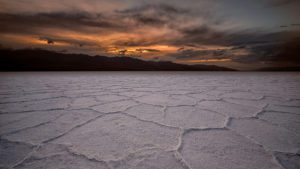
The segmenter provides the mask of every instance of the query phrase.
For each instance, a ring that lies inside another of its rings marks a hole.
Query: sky
[[[265,67],[300,66],[300,58],[298,50],[300,46],[300,0],[294,0],[159,0],[25,0],[0,0],[0,47],[17,49],[30,48],[39,48],[67,53],[78,53],[107,56],[124,56],[155,61],[170,61],[185,64],[207,64],[223,66],[243,70],[255,69]]]

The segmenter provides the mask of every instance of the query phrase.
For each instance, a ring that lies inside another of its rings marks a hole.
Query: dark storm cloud
[[[279,32],[275,33],[272,33],[264,35],[257,36],[256,39],[252,39],[252,41],[248,41],[241,44],[245,45],[239,49],[245,48],[249,53],[248,55],[237,56],[232,58],[235,61],[242,63],[258,63],[267,61],[268,62],[272,62],[278,64],[285,63],[290,62],[288,63],[300,64],[300,58],[298,54],[300,46],[300,32]]]
[[[0,28],[0,32],[5,33],[33,33],[42,29],[47,28],[56,28],[72,30],[79,31],[87,31],[84,29],[88,27],[105,28],[116,28],[121,27],[114,23],[109,22],[108,19],[102,18],[101,15],[93,15],[86,13],[65,13],[61,12],[59,13],[48,13],[26,14],[14,14],[0,13],[0,22],[3,24]]]
[[[247,51],[247,54],[237,55],[230,56],[230,53],[226,56],[236,62],[243,63],[247,64],[254,63],[268,62],[274,64],[285,64],[287,63],[300,64],[299,50],[300,48],[300,31],[282,31],[280,32],[267,33],[259,32],[261,33],[254,32],[252,33],[248,32],[244,34],[240,33],[230,36],[233,41],[231,44],[234,46],[230,51],[232,53],[237,52],[242,50]]]
[[[0,34],[10,34],[39,37],[47,42],[49,39],[54,42],[62,42],[77,46],[99,46],[99,43],[90,41],[86,38],[79,39],[74,36],[65,37],[60,32],[66,31],[66,35],[70,33],[75,34],[81,33],[83,34],[105,36],[117,33],[130,33],[135,34],[135,30],[139,30],[143,29],[146,30],[149,28],[158,28],[165,25],[171,29],[178,29],[173,25],[180,23],[180,15],[188,14],[188,11],[181,8],[178,8],[171,5],[161,4],[155,5],[142,5],[138,7],[132,7],[121,11],[117,11],[110,13],[91,13],[75,11],[70,12],[30,13],[15,13],[17,14],[9,13],[0,13],[0,19],[1,25],[0,30]],[[164,37],[159,37],[151,38],[151,36],[145,37],[136,34],[137,37],[121,39],[115,38],[112,42],[113,45],[126,47],[135,46],[149,46],[163,43],[166,44],[170,42]]]
[[[254,46],[250,47],[251,54],[250,52],[250,54],[246,56],[242,56],[235,58],[235,61],[243,63],[250,63],[265,62],[265,61],[274,63],[279,64],[291,63],[296,64],[300,64],[300,58],[299,54],[300,44],[300,37],[286,41],[277,43],[273,43],[262,45]]]
[[[264,32],[252,31],[240,31],[238,32],[234,32],[232,33],[230,32],[225,35],[224,36],[224,42],[229,46],[234,46],[249,45],[262,44],[270,42],[268,41],[273,41],[273,39],[274,37],[268,33]]]
[[[185,28],[181,28],[177,27],[175,28],[171,28],[173,31],[177,33],[177,34],[161,36],[162,37],[150,38],[135,39],[123,40],[119,40],[114,43],[115,45],[132,47],[137,46],[147,46],[163,44],[167,45],[178,46],[185,46],[196,47],[202,45],[232,45],[227,42],[234,43],[241,43],[238,41],[239,37],[237,36],[241,36],[243,35],[238,35],[236,34],[232,35],[228,32],[218,31],[212,28],[205,25],[204,26],[200,26],[196,28],[187,27]]]
[[[198,50],[200,49],[189,48],[185,49],[185,47],[182,47],[178,49],[177,52],[173,53],[168,53],[167,55],[171,57],[173,57],[180,60],[197,59],[228,59],[228,58],[230,55],[231,49],[204,49]]]
[[[266,61],[279,64],[288,62],[293,63],[300,64],[300,58],[299,54],[300,44],[300,31],[285,31],[268,33],[263,31],[248,31],[231,32],[229,31],[225,32],[217,31],[206,26],[194,29],[187,29],[181,30],[184,36],[183,40],[176,41],[176,45],[190,46],[186,44],[203,45],[208,44],[232,47],[228,49],[200,50],[190,49],[185,49],[184,47],[180,47],[176,53],[167,53],[168,56],[183,60],[186,59],[230,59],[233,61],[241,63],[258,63]]]
[[[139,24],[146,25],[153,25],[160,26],[166,24],[167,22],[163,20],[157,18],[151,17],[139,16],[135,19],[137,20]]]
[[[105,20],[100,16],[94,16],[89,14],[83,13],[49,13],[27,14],[20,15],[18,14],[8,14],[0,13],[0,21],[2,24],[0,28],[0,33],[7,33],[18,34],[43,36],[47,36],[50,34],[49,29],[57,29],[57,31],[61,30],[81,32],[88,33],[101,33],[101,29],[120,29],[120,27],[123,27]]]
[[[0,28],[0,33],[22,33],[26,34],[35,33],[41,31],[46,28],[55,28],[71,30],[81,32],[87,32],[89,33],[94,32],[101,33],[101,30],[105,29],[106,34],[108,30],[111,31],[121,31],[119,32],[131,31],[135,29],[140,26],[146,26],[148,25],[153,27],[157,26],[168,25],[172,23],[177,21],[177,16],[188,12],[184,10],[174,7],[170,5],[161,4],[159,5],[144,5],[140,7],[136,7],[128,9],[121,11],[117,11],[112,14],[93,14],[85,12],[77,12],[75,11],[66,13],[62,12],[46,13],[24,14],[20,14],[0,13],[0,22],[3,24]]]
[[[297,38],[290,40],[284,43],[280,46],[281,47],[276,49],[279,51],[277,51],[274,49],[272,53],[269,54],[274,56],[273,59],[274,61],[283,62],[281,61],[288,62],[286,61],[298,63],[299,65],[300,61],[299,51],[300,47],[300,37],[297,37]],[[275,51],[277,52],[274,53],[274,51]]]
[[[181,8],[177,7],[167,4],[147,4],[145,5],[144,5],[127,9],[118,11],[117,9],[118,14],[119,13],[133,15],[137,14],[146,13],[150,11],[155,11],[155,14],[158,15],[167,15],[171,17],[172,17],[173,14],[183,14],[188,13],[190,12],[186,9]]]
[[[216,45],[223,44],[224,42],[224,37],[225,33],[216,30],[208,26],[205,25],[194,28],[188,27],[181,29],[179,29],[180,34],[181,32],[182,37],[176,41],[172,42],[176,45],[187,45],[185,44],[192,45],[199,45],[203,44],[208,45],[212,45],[210,44]]]
[[[255,30],[247,30],[233,31],[229,30],[225,31],[220,31],[206,25],[204,25],[194,28],[189,27],[183,28],[178,30],[181,36],[176,39],[170,41],[169,43],[173,45],[182,46],[190,46],[195,47],[201,45],[213,45],[232,46],[234,47],[244,45],[256,44],[267,43],[274,40],[278,39],[282,36],[286,36],[284,34],[276,33],[269,33],[261,31]]]
[[[124,18],[128,18],[135,21],[135,25],[137,26],[142,25],[142,26],[146,25],[153,26],[158,26],[169,25],[172,23],[177,21],[178,17],[182,17],[184,15],[189,14],[189,11],[185,9],[176,7],[171,5],[163,4],[147,4],[145,5],[144,5],[127,9],[118,11],[117,9],[116,13],[121,17]]]

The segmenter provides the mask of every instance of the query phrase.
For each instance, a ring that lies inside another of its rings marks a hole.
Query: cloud
[[[150,39],[148,38],[143,39],[135,38],[137,39],[129,39],[121,40],[117,40],[113,42],[113,45],[117,46],[128,47],[132,47],[145,46],[149,46],[161,43],[162,42],[154,39]]]
[[[249,31],[249,30],[237,32],[220,32],[208,27],[197,29],[183,30],[184,41],[177,41],[177,44],[188,47],[179,47],[177,52],[169,53],[167,55],[178,60],[186,60],[193,59],[197,60],[206,59],[229,59],[235,62],[246,64],[253,64],[267,62],[274,64],[289,63],[300,64],[300,58],[298,55],[300,47],[300,31],[287,31],[273,32],[271,33],[263,31]],[[199,43],[200,47],[204,45],[219,45],[224,49],[216,47],[212,49],[199,49]],[[195,44],[191,46],[183,44]],[[187,37],[191,35],[191,39]],[[203,37],[200,36],[204,33]]]
[[[119,55],[124,56],[126,54],[127,50],[119,50],[118,53],[119,51]]]
[[[241,62],[245,62],[249,61],[254,62],[262,62],[266,61],[279,64],[289,63],[300,64],[299,50],[300,48],[300,37],[298,37],[281,43],[267,44],[268,45],[256,46],[251,48],[251,52],[252,52],[248,59],[246,58],[241,57],[240,60]]]
[[[97,42],[87,40],[75,39],[63,37],[58,37],[54,35],[49,35],[47,36],[42,36],[38,39],[44,41],[47,41],[49,45],[50,44],[54,44],[55,43],[54,42],[58,42],[67,44],[75,46],[84,47],[84,46],[87,47],[96,47],[100,48],[100,44],[95,43]],[[51,42],[53,42],[53,43],[49,43],[50,41]]]
[[[300,31],[281,31],[283,32],[265,33],[266,34],[261,33],[257,34],[253,33],[253,38],[243,42],[237,43],[236,42],[236,46],[231,49],[231,53],[236,55],[228,56],[234,61],[240,63],[248,64],[259,63],[264,63],[273,64],[277,66],[280,65],[292,64],[296,64],[300,65],[300,58],[298,54],[300,46]]]
[[[206,50],[188,49],[180,48],[178,52],[174,53],[168,53],[167,56],[173,57],[180,60],[197,59],[225,59],[229,57],[228,53],[229,55],[230,50],[226,49],[220,49]]]
[[[160,3],[158,4],[145,4],[140,6],[127,9],[123,10],[117,10],[118,13],[129,14],[133,15],[138,14],[142,14],[151,13],[157,15],[167,15],[171,17],[173,13],[174,14],[183,14],[188,13],[190,12],[186,9],[177,7],[167,4]]]
[[[235,47],[245,45],[255,44],[259,44],[268,43],[280,39],[281,36],[286,36],[279,32],[271,33],[263,31],[255,30],[241,30],[237,31],[227,30],[218,30],[210,26],[206,25],[202,25],[197,27],[187,27],[179,29],[178,31],[180,35],[176,37],[176,40],[174,39],[170,41],[170,44],[181,46],[189,46],[194,47],[206,45],[210,45],[229,46]]]
[[[174,44],[179,45],[198,45],[205,44],[207,45],[212,44],[216,45],[223,44],[224,42],[224,32],[218,31],[206,25],[200,25],[202,26],[194,27],[187,27],[180,29],[179,30],[180,34],[182,35],[181,38],[174,42]]]
[[[172,5],[158,3],[160,4],[147,4],[116,11],[112,13],[91,13],[74,11],[70,12],[37,13],[35,14],[16,14],[0,13],[0,22],[4,24],[0,29],[1,33],[24,34],[50,38],[56,41],[61,41],[73,44],[91,45],[91,42],[95,44],[98,42],[92,42],[85,38],[80,40],[68,37],[63,37],[55,34],[65,31],[74,33],[107,38],[112,35],[113,40],[110,45],[130,47],[158,45],[187,46],[214,45],[236,46],[238,44],[243,43],[244,40],[253,38],[253,33],[238,32],[232,33],[225,30],[213,28],[213,25],[200,22],[196,22],[195,17],[192,11]],[[128,35],[123,39],[123,35]]]
[[[285,5],[299,1],[297,0],[265,0],[266,5],[270,7],[276,7]]]
[[[134,22],[134,26],[150,26],[154,27],[169,26],[173,26],[171,25],[177,22],[178,25],[178,21],[185,16],[190,14],[189,10],[177,7],[171,5],[165,4],[159,3],[161,4],[144,4],[140,6],[130,8],[122,10],[116,10],[116,13],[120,18],[127,19]]]
[[[136,49],[136,51],[141,52],[141,53],[145,51],[150,52],[160,52],[160,50],[154,49]]]
[[[169,5],[163,4],[159,4],[155,5],[143,5],[138,7],[134,7],[110,13],[93,13],[78,11],[60,12],[38,13],[0,13],[0,22],[3,24],[0,28],[0,33],[35,34],[39,34],[44,33],[50,29],[62,29],[86,33],[90,33],[105,34],[117,32],[132,32],[137,29],[145,27],[160,27],[166,25],[171,27],[180,22],[183,24],[182,18],[184,14],[188,14],[188,10],[186,10]]]
[[[0,28],[0,32],[5,33],[5,32],[10,33],[33,33],[37,31],[42,31],[45,29],[51,29],[49,28],[58,29],[64,29],[77,31],[81,32],[94,31],[87,28],[99,28],[112,29],[116,29],[120,27],[125,27],[115,23],[110,22],[109,19],[102,17],[100,14],[94,15],[86,13],[65,13],[61,12],[59,13],[48,13],[26,14],[16,14],[0,13],[0,20],[3,25]],[[19,28],[22,27],[22,29]]]
[[[54,41],[52,40],[47,40],[47,43],[50,44],[54,44]]]
[[[5,24],[0,29],[0,33],[14,33],[30,35],[36,35],[49,44],[55,45],[60,42],[65,43],[79,47],[95,47],[102,51],[108,51],[107,46],[103,45],[97,41],[94,41],[89,38],[74,38],[54,34],[48,29],[73,31],[77,33],[83,33],[107,38],[111,33],[114,40],[105,45],[113,45],[120,48],[118,55],[124,55],[129,54],[125,47],[136,47],[136,52],[162,52],[158,49],[146,48],[138,48],[156,45],[167,45],[177,47],[178,51],[170,52],[166,53],[166,56],[176,59],[224,59],[228,58],[234,61],[244,63],[253,63],[263,61],[275,61],[279,62],[279,58],[288,50],[277,51],[285,42],[281,37],[294,37],[295,33],[291,36],[289,32],[274,32],[270,33],[256,30],[235,31],[225,30],[219,30],[209,25],[204,24],[188,26],[183,23],[179,23],[179,19],[174,16],[183,14],[186,16],[190,14],[183,9],[170,6],[171,5],[147,5],[137,8],[133,8],[121,11],[109,15],[105,14],[73,13],[51,13],[25,14],[21,15],[17,14],[0,14],[0,21]],[[204,46],[213,46],[230,47],[230,49],[200,49]],[[128,37],[122,38],[117,33],[124,33]],[[243,51],[248,51],[248,55],[243,54],[239,55]],[[178,27],[172,26],[178,21]],[[161,30],[167,29],[166,34]],[[154,28],[156,35],[152,34]],[[288,57],[292,60],[296,57]],[[162,24],[166,27],[161,28]]]
[[[49,10],[42,12],[39,10],[28,12],[14,12],[7,10],[0,10],[0,20],[1,24],[0,31],[0,37],[6,37],[2,35],[26,36],[36,40],[42,41],[44,45],[50,48],[54,47],[63,48],[72,51],[86,52],[90,50],[106,55],[114,56],[117,55],[136,56],[140,55],[145,58],[152,59],[158,56],[164,59],[168,58],[173,61],[190,59],[197,60],[229,59],[235,62],[244,63],[258,63],[264,61],[280,62],[289,60],[299,64],[295,53],[298,42],[292,39],[300,35],[292,32],[289,30],[299,25],[293,24],[289,25],[289,29],[280,29],[279,26],[287,23],[279,23],[274,30],[261,29],[250,27],[246,29],[242,26],[231,23],[232,20],[225,14],[218,10],[211,12],[216,7],[201,6],[199,1],[194,0],[190,3],[183,1],[176,0],[172,1],[167,0],[162,3],[158,0],[154,2],[149,3],[145,1],[132,1],[132,3],[124,3],[124,1],[115,0],[108,4],[106,9],[95,10],[90,4],[98,5],[105,1],[99,1],[89,0],[90,3],[75,0],[76,3],[64,1],[65,6],[61,6],[55,1],[56,5],[50,5],[50,1],[45,1],[44,5],[49,4]],[[278,0],[272,1],[268,0],[263,2],[277,6],[283,5],[295,2],[290,0]],[[222,5],[225,1],[201,1],[201,4],[217,4]],[[5,4],[23,4],[20,8],[27,8],[21,0]],[[22,43],[24,38],[15,38],[15,44]],[[6,39],[2,38],[1,43],[9,42],[14,43],[12,39]],[[38,1],[32,0],[33,4],[43,6]],[[227,5],[231,7],[234,1],[228,1]],[[291,23],[297,23],[297,21],[288,21]],[[227,8],[222,6],[216,9]],[[0,4],[5,2],[0,0]],[[30,46],[29,42],[25,42]]]

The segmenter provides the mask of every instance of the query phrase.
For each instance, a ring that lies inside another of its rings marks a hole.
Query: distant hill
[[[257,71],[300,71],[300,67],[267,67],[263,68],[256,70]]]
[[[233,69],[211,65],[187,65],[168,62],[143,61],[143,60],[127,57],[116,57],[96,56],[92,56],[81,54],[67,54],[44,50],[32,49],[16,50],[0,49],[0,71],[233,71]]]

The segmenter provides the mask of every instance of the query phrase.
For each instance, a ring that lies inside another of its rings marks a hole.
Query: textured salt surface
[[[300,133],[300,73],[291,73],[187,72],[73,72],[37,73],[29,72],[27,73],[0,73],[0,169],[15,168],[21,169],[28,168],[78,168],[123,169],[127,168],[140,169],[193,169],[202,168],[217,169],[221,168],[228,169],[269,169],[278,168],[295,169],[300,168]]]

